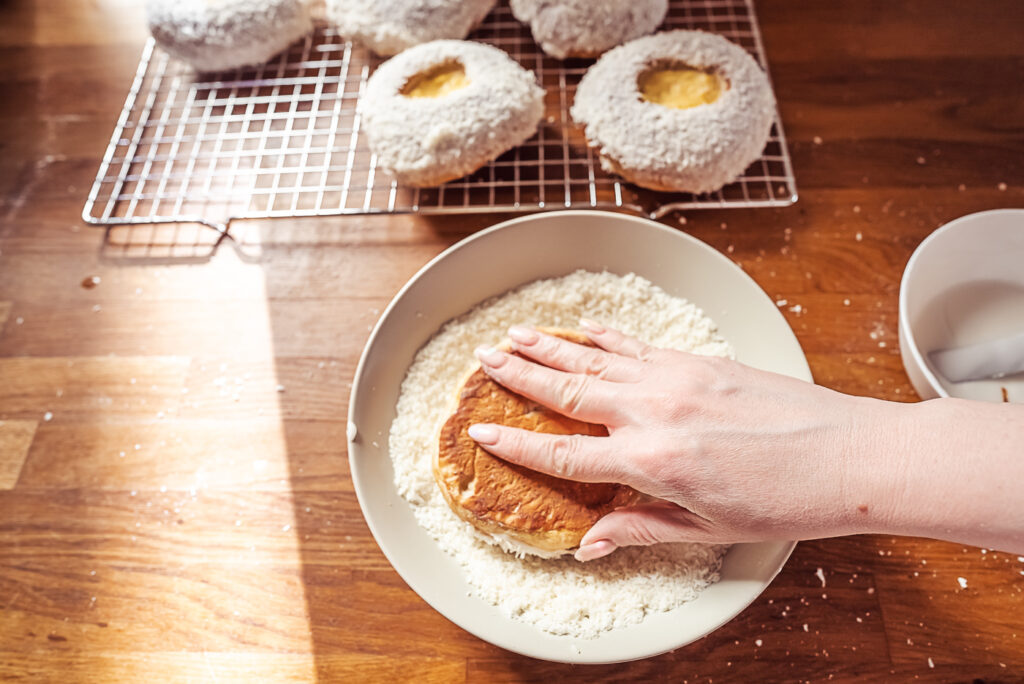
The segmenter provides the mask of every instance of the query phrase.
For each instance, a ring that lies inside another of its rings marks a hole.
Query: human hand
[[[586,320],[582,325],[596,348],[579,345],[526,328],[514,326],[509,332],[516,355],[493,349],[476,350],[486,374],[510,389],[573,418],[607,425],[608,437],[549,435],[491,424],[471,426],[469,434],[488,451],[505,459],[551,475],[583,481],[625,483],[657,500],[616,511],[599,520],[584,537],[575,557],[580,560],[598,559],[621,546],[676,541],[716,543],[820,537],[868,530],[880,511],[869,511],[867,494],[885,471],[860,458],[870,447],[852,426],[869,420],[871,439],[886,439],[887,414],[878,411],[874,401],[848,396],[799,380],[755,369],[730,360],[656,348]]]

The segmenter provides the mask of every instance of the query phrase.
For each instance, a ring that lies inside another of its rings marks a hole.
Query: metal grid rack
[[[215,74],[200,74],[161,51],[150,39],[83,212],[86,222],[106,225],[196,222],[225,232],[232,219],[386,213],[510,212],[563,208],[619,208],[656,217],[679,209],[786,206],[796,201],[796,187],[780,119],[776,118],[764,154],[736,181],[711,194],[659,193],[632,186],[605,172],[568,113],[577,84],[591,62],[586,60],[556,60],[542,54],[525,26],[516,21],[503,1],[469,38],[501,47],[536,75],[546,90],[546,115],[536,136],[470,175],[429,190],[404,187],[379,170],[362,134],[356,106],[370,73],[382,61],[321,23],[315,32],[264,65]],[[673,0],[662,29],[697,28],[719,33],[747,49],[763,67],[767,65],[752,0]]]

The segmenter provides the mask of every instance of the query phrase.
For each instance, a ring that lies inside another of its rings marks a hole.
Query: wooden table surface
[[[869,536],[801,543],[777,581],[739,617],[701,641],[663,656],[618,666],[574,667],[531,660],[484,643],[441,617],[403,583],[376,546],[359,511],[345,457],[345,414],[355,362],[378,314],[407,278],[440,250],[503,216],[302,219],[236,224],[249,248],[212,247],[208,232],[193,227],[109,231],[83,225],[79,215],[137,63],[145,32],[141,9],[128,0],[9,0],[0,6],[0,623],[0,681],[516,681],[649,679],[659,681],[1024,681],[1024,558],[936,541]],[[840,391],[898,401],[917,401],[901,365],[896,332],[900,274],[915,245],[944,222],[970,212],[1024,204],[1024,5],[1016,0],[981,2],[842,1],[807,3],[761,0],[757,8],[801,193],[796,206],[777,210],[696,211],[664,220],[727,253],[777,300],[804,348],[817,382]]]

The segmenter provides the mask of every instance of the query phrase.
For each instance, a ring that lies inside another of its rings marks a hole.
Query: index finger
[[[599,483],[605,482],[629,483],[628,460],[619,458],[614,438],[583,435],[557,435],[492,424],[473,424],[468,430],[469,436],[488,452],[498,457],[536,471],[556,477],[584,482]]]

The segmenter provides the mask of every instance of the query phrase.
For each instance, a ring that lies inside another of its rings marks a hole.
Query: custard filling
[[[643,100],[675,109],[687,109],[715,102],[727,88],[727,84],[717,73],[681,66],[672,65],[654,67],[640,74],[638,81],[638,86]]]
[[[419,73],[412,77],[401,90],[402,95],[415,98],[441,98],[470,84],[465,72],[464,68],[459,62],[448,62]]]

